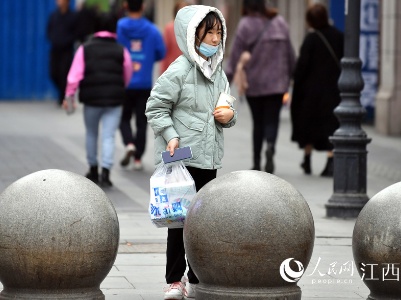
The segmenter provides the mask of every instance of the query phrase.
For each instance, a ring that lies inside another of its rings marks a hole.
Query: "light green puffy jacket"
[[[198,5],[190,5],[180,10],[176,17],[174,27],[178,45],[183,54],[172,63],[169,67],[158,79],[147,102],[145,113],[155,135],[155,164],[158,165],[161,161],[161,152],[166,150],[168,141],[176,137],[180,138],[179,147],[190,146],[193,154],[192,159],[184,161],[187,166],[205,169],[220,169],[224,152],[224,145],[223,128],[232,127],[236,123],[237,114],[226,124],[221,124],[214,119],[213,112],[220,93],[228,87],[227,77],[222,69],[223,51],[225,43],[225,35],[216,54],[211,57],[211,65],[212,73],[211,77],[206,76],[199,56],[195,51],[195,31],[198,25],[210,11],[217,11],[223,23],[224,34],[227,32],[224,18],[220,11],[213,7]]]

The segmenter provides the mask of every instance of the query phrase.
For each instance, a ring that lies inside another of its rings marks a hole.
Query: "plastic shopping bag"
[[[167,164],[160,164],[156,169],[150,179],[150,197],[149,212],[152,223],[158,227],[179,228],[183,228],[186,215],[192,200],[196,193],[195,183],[192,177],[181,160],[176,162]]]

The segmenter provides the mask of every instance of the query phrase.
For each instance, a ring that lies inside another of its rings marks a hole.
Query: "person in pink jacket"
[[[99,29],[92,38],[77,49],[67,79],[67,85],[65,95],[65,99],[73,100],[79,87],[79,101],[84,104],[84,120],[86,132],[86,148],[87,160],[90,167],[86,177],[104,187],[111,187],[112,183],[108,177],[114,161],[115,141],[115,135],[120,123],[123,103],[125,98],[125,88],[128,84],[132,75],[131,59],[128,50],[121,45],[117,43],[115,31],[117,19],[110,16],[101,17]],[[101,173],[99,179],[98,147],[99,124],[101,127],[101,157],[100,161]],[[68,100],[63,100],[63,108],[68,109]]]

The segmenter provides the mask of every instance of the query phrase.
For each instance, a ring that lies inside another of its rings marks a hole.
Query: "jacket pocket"
[[[175,128],[179,135],[181,140],[180,143],[180,147],[187,146],[191,147],[193,157],[192,158],[193,160],[198,158],[201,154],[203,150],[202,144],[204,139],[204,130],[206,123],[198,118],[183,112],[174,115],[174,117],[177,121],[175,124]]]

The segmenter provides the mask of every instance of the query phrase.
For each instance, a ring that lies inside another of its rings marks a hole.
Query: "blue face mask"
[[[203,42],[199,45],[201,46],[196,46],[197,50],[199,50],[200,53],[207,57],[210,57],[214,55],[217,51],[219,47],[219,45],[215,46],[207,44]]]

